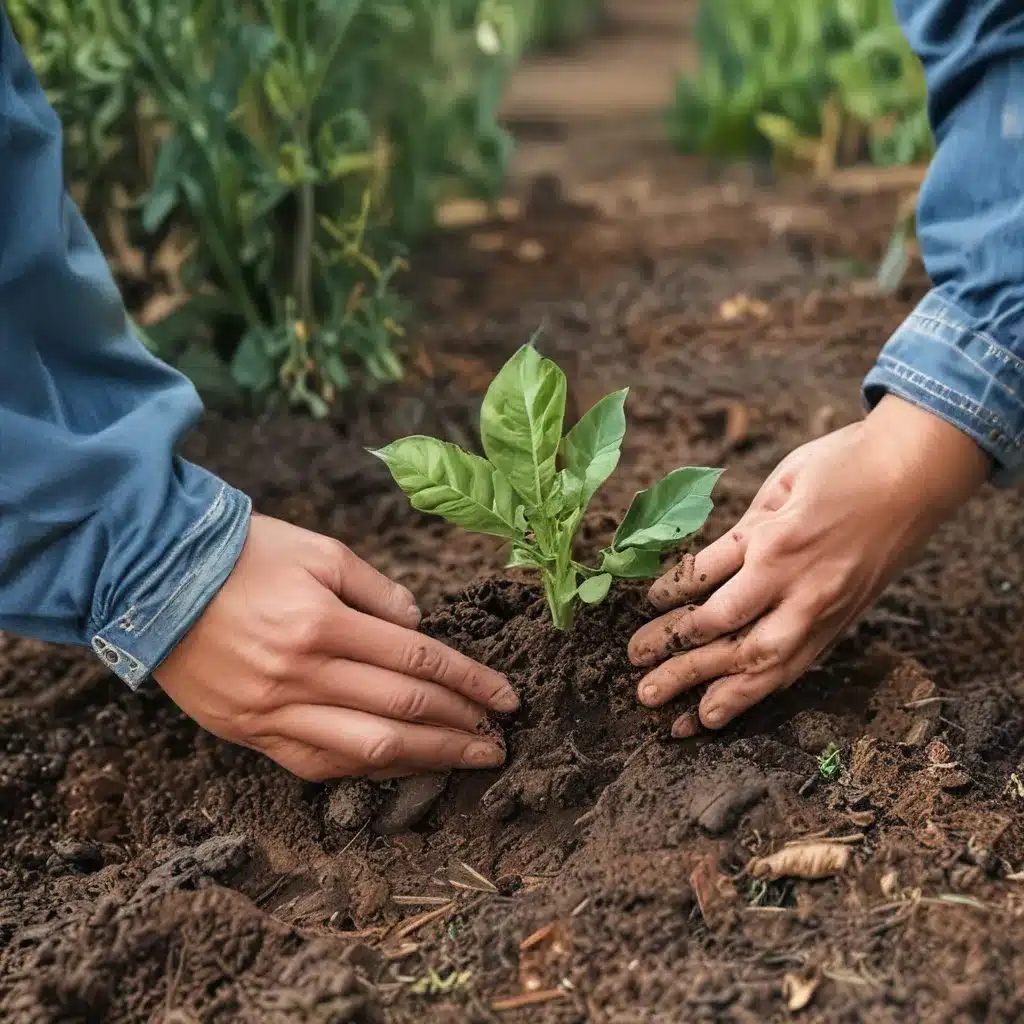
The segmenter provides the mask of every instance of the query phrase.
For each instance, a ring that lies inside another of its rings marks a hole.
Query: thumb
[[[316,578],[350,607],[405,628],[417,629],[421,619],[421,613],[411,592],[382,574],[340,542],[327,540],[326,556],[321,571],[311,566],[310,570]]]

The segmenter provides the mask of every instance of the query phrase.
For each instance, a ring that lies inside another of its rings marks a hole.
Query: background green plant
[[[889,0],[796,0],[782,5],[775,0],[702,0],[696,30],[701,65],[695,78],[681,77],[669,116],[670,135],[681,149],[721,155],[739,155],[770,151],[828,168],[840,162],[867,158],[879,165],[903,164],[927,158],[932,149],[923,72],[899,28]]]
[[[127,234],[149,257],[177,230],[189,240],[177,294],[154,323],[144,316],[146,340],[159,354],[188,371],[209,397],[265,399],[279,394],[321,416],[352,381],[390,380],[402,372],[397,349],[403,309],[394,287],[404,246],[432,228],[438,204],[457,193],[492,198],[499,194],[512,144],[496,120],[502,84],[527,42],[534,5],[524,0],[26,0],[9,0],[9,14],[65,126],[67,174],[89,212],[116,208],[118,194],[127,195]]]
[[[605,0],[533,0],[533,9],[530,16],[529,39],[531,48],[538,49],[563,47],[597,32],[605,22],[607,11]]]

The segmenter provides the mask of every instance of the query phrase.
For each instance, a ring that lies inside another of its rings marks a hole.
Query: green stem
[[[556,629],[567,632],[571,630],[574,622],[575,610],[575,599],[566,600],[560,596],[564,586],[559,586],[559,580],[551,573],[545,571],[543,575],[544,589],[553,624]]]

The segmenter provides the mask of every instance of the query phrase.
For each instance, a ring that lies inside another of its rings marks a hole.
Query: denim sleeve
[[[915,52],[923,61],[929,89],[929,112],[938,147],[919,199],[917,231],[922,257],[934,287],[888,342],[864,382],[864,399],[870,408],[887,392],[899,395],[945,419],[972,437],[993,459],[995,483],[1010,484],[1024,479],[1024,4],[1019,0],[895,0],[896,12]]]
[[[189,381],[149,354],[133,333],[103,256],[62,185],[61,131],[0,6],[0,629],[48,640],[89,645],[126,683],[136,688],[189,629],[233,568],[248,531],[249,498],[175,455],[177,443],[202,410]]]

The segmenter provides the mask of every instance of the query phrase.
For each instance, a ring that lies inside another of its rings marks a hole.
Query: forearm
[[[246,535],[249,499],[175,456],[176,444],[202,410],[189,382],[148,353],[131,331],[118,294],[99,249],[63,187],[60,131],[0,8],[0,415],[0,628],[51,640],[90,644],[124,680],[136,686],[184,634],[231,570]]]
[[[1020,184],[1024,179],[1024,14],[1017,3],[1006,0],[897,0],[896,8],[911,43],[924,62],[929,88],[929,107],[938,147],[919,201],[918,234],[923,260],[935,286],[888,343],[865,382],[865,398],[872,407],[886,394],[897,395],[952,424],[968,436],[991,458],[997,482],[1012,482],[1024,475],[1024,195]]]

